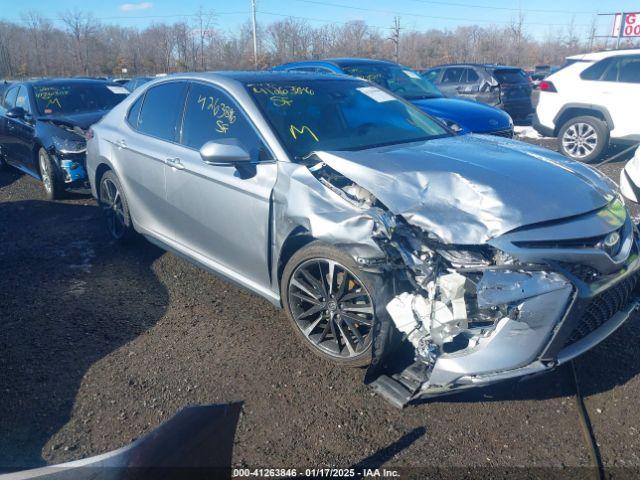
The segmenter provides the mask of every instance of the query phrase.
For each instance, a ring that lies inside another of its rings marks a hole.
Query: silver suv
[[[252,72],[180,75],[152,82],[137,90],[96,125],[89,134],[87,167],[93,193],[104,210],[109,233],[117,240],[128,240],[137,231],[154,243],[259,294],[285,309],[295,332],[314,353],[340,365],[369,366],[378,390],[399,406],[415,398],[548,370],[582,353],[605,338],[627,318],[637,302],[633,293],[639,262],[635,228],[611,181],[591,168],[544,149],[503,138],[478,135],[458,135],[407,102],[369,82],[354,78],[301,73]],[[379,366],[406,360],[392,351],[401,340],[414,350],[414,360],[398,366],[404,373],[391,379]]]

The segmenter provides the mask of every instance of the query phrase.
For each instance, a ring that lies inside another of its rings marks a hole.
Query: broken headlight
[[[54,145],[57,151],[63,154],[77,154],[86,152],[86,141],[82,139],[75,140],[71,139],[54,136],[52,139]]]

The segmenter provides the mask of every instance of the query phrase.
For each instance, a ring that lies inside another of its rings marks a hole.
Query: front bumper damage
[[[382,396],[400,408],[415,399],[435,397],[469,388],[548,371],[590,349],[617,329],[640,304],[635,289],[640,263],[637,230],[623,204],[596,171],[578,169],[567,181],[585,181],[589,186],[582,200],[592,199],[591,210],[545,221],[540,211],[528,213],[521,198],[518,204],[512,189],[498,190],[485,184],[472,183],[464,176],[450,173],[444,168],[429,176],[410,171],[406,164],[386,166],[381,162],[370,167],[354,153],[347,162],[333,153],[317,152],[306,159],[306,166],[291,164],[290,184],[276,190],[276,217],[287,221],[291,232],[307,232],[310,237],[337,245],[351,253],[363,270],[382,276],[389,290],[383,305],[376,305],[376,321],[372,335],[372,363],[364,380]],[[573,165],[540,157],[540,151],[530,152],[538,160],[568,172]],[[276,245],[282,246],[286,237],[276,230]],[[579,212],[579,202],[574,198],[573,210]]]
[[[391,375],[382,369],[370,378],[373,389],[399,408],[418,398],[428,398],[518,377],[524,377],[549,371],[589,350],[609,336],[640,307],[640,296],[636,291],[640,265],[637,230],[628,215],[619,216],[619,206],[613,206],[583,218],[570,220],[568,225],[555,225],[555,229],[574,228],[576,224],[588,224],[593,229],[602,228],[601,235],[608,240],[610,228],[619,236],[618,246],[608,252],[603,251],[597,237],[586,239],[582,244],[572,239],[568,248],[560,241],[550,249],[547,241],[540,247],[534,242],[522,242],[523,232],[504,236],[494,243],[509,251],[508,264],[456,269],[451,268],[426,285],[425,294],[418,291],[399,293],[386,306],[392,322],[414,349],[413,362],[400,368],[393,366]],[[548,225],[528,230],[524,235],[535,239]],[[516,257],[527,260],[532,263],[520,263]],[[582,263],[560,262],[560,258]]]

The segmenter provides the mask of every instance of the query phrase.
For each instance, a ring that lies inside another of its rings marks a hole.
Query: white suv
[[[612,139],[617,143],[632,143],[640,141],[640,122],[638,118],[640,111],[640,49],[631,49],[593,53],[568,57],[564,67],[540,83],[540,96],[533,122],[534,128],[544,136],[557,136],[560,150],[563,154],[574,159],[587,162],[595,160],[605,151]]]

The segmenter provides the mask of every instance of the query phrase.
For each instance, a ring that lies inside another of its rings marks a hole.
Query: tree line
[[[23,13],[20,21],[0,21],[0,78],[50,77],[87,75],[98,76],[121,76],[126,68],[126,76],[191,71],[265,68],[287,61],[343,56],[351,56],[393,59],[415,68],[425,68],[437,64],[459,62],[493,63],[529,67],[539,64],[559,65],[569,55],[613,46],[612,41],[605,43],[596,37],[595,19],[589,32],[579,34],[572,21],[566,28],[551,31],[544,39],[537,39],[528,33],[522,15],[505,26],[463,26],[449,30],[414,31],[403,28],[400,17],[395,19],[388,29],[374,28],[361,21],[353,21],[339,24],[315,26],[300,18],[287,18],[267,24],[259,22],[257,30],[259,56],[254,65],[252,26],[248,20],[233,32],[221,30],[216,12],[200,10],[186,20],[172,22],[154,23],[145,28],[134,28],[101,22],[88,12],[78,10],[63,12],[55,22],[34,11]]]

